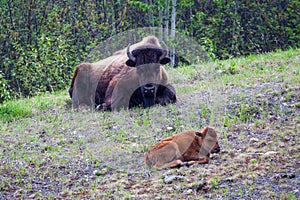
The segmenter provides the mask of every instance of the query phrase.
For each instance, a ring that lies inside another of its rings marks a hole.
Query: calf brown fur
[[[145,160],[146,164],[150,167],[154,167],[160,169],[165,168],[185,166],[189,166],[195,163],[203,164],[209,162],[210,153],[217,153],[221,150],[218,141],[216,131],[212,128],[208,126],[200,130],[192,130],[180,133],[167,138],[162,140],[156,144],[147,152],[145,156]]]

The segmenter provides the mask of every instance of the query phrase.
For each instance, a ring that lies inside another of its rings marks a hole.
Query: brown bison
[[[146,164],[150,167],[154,167],[160,169],[165,168],[185,166],[189,166],[195,163],[208,163],[209,159],[210,153],[218,153],[220,150],[220,145],[219,147],[216,131],[210,127],[206,127],[198,131],[192,130],[180,133],[164,139],[156,144],[147,152],[145,156],[145,160]]]
[[[115,53],[109,57],[96,63],[84,63],[77,66],[74,74],[69,92],[72,99],[73,107],[77,108],[81,105],[86,105],[105,110],[118,109],[122,107],[130,108],[136,106],[150,107],[155,104],[163,105],[176,102],[176,95],[175,90],[172,86],[168,84],[168,77],[166,72],[162,65],[171,62],[167,55],[168,52],[161,47],[158,39],[154,36],[148,36],[140,42],[126,48]]]

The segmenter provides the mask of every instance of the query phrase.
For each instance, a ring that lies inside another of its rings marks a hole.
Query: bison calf
[[[198,131],[192,130],[180,133],[164,139],[156,144],[147,152],[145,156],[145,160],[146,164],[150,167],[154,167],[160,169],[165,168],[185,166],[189,166],[195,163],[208,163],[209,159],[210,153],[218,153],[220,150],[220,145],[219,147],[216,131],[210,127],[206,127]]]

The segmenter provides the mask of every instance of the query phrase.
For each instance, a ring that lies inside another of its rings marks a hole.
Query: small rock
[[[297,176],[293,173],[279,173],[281,174],[277,174],[272,177],[272,178],[276,180],[283,179],[288,179],[286,178],[291,179],[292,179],[296,177]]]
[[[297,176],[293,173],[288,173],[286,177],[290,179],[292,179],[296,177]]]
[[[176,175],[171,175],[169,176],[165,176],[164,179],[164,183],[169,183],[167,184],[172,183],[173,180],[180,180],[186,178],[184,176]]]
[[[190,194],[194,191],[192,189],[188,189],[186,192],[186,194]]]
[[[93,174],[97,176],[101,175],[101,172],[97,171],[99,170],[95,170],[94,169]]]
[[[250,142],[252,143],[257,142],[260,140],[257,138],[250,138]]]
[[[94,170],[93,173],[96,177],[97,176],[105,175],[107,172],[108,171],[107,168],[104,168],[100,170]]]
[[[267,145],[266,142],[263,141],[259,143],[259,145],[258,143],[256,147],[259,148],[261,148]]]
[[[166,129],[169,131],[173,130],[173,127],[167,127]]]
[[[285,143],[283,142],[279,142],[278,146],[279,144],[279,147],[285,147]]]
[[[291,138],[287,136],[286,136],[282,139],[286,142],[292,141],[291,140]]]
[[[277,154],[277,152],[275,151],[269,151],[263,154],[266,156],[270,155],[274,154]]]
[[[193,187],[192,190],[193,188],[196,192],[205,191],[209,190],[209,188],[206,182],[202,182],[204,183],[201,183]]]

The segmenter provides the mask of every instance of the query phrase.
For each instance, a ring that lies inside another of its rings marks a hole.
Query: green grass
[[[4,104],[0,105],[0,113],[1,119],[6,121],[10,121],[14,119],[18,119],[26,117],[29,117],[33,115],[30,104],[24,100],[20,100],[16,101],[12,101],[6,102]]]
[[[54,95],[49,94],[45,94],[31,98],[25,98],[17,100],[8,101],[1,104],[0,105],[0,121],[5,121],[7,122],[24,118],[29,117],[40,114],[43,110],[47,110],[47,108],[52,108],[58,105],[59,104],[61,105],[65,99],[66,92],[64,91],[62,92],[58,92]],[[68,100],[65,101],[68,102]]]
[[[0,105],[0,199],[46,199],[50,198],[73,199],[129,198],[150,199],[156,198],[171,199],[213,199],[220,198],[229,199],[233,198],[242,199],[299,199],[300,173],[299,169],[300,95],[300,69],[299,64],[300,50],[296,49],[208,63],[172,69],[167,69],[171,83],[175,86],[178,98],[178,104],[164,107],[156,106],[149,109],[138,108],[116,112],[103,112],[84,110],[75,111],[70,108],[70,101],[66,91],[6,102]],[[145,167],[143,157],[145,152],[154,144],[161,139],[179,132],[191,129],[198,129],[207,125],[214,126],[218,132],[222,151],[218,154],[214,154],[208,165],[197,165],[185,168],[156,171],[150,171]],[[167,184],[162,179],[167,175],[180,175],[186,178]]]

